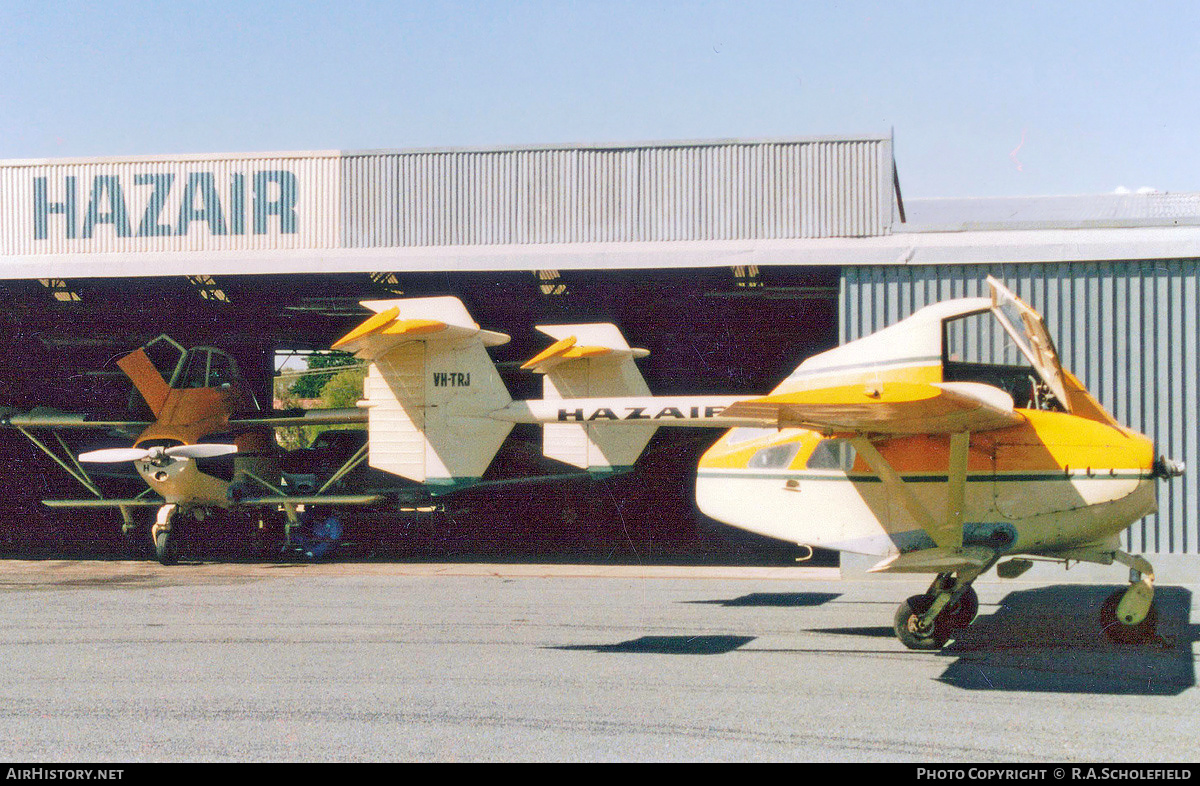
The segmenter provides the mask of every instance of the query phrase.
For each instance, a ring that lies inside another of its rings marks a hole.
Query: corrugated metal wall
[[[637,147],[345,153],[343,160],[345,247],[362,247],[665,241],[877,236],[890,230],[894,200],[891,139],[881,139],[706,143]]]
[[[1043,315],[1065,367],[1073,372],[1118,420],[1154,439],[1161,453],[1188,466],[1186,475],[1159,484],[1159,512],[1128,529],[1125,544],[1132,552],[1200,554],[1200,499],[1198,495],[1200,464],[1200,374],[1197,367],[1200,327],[1198,321],[1200,261],[1188,259],[1115,263],[1015,264],[984,266],[868,266],[843,268],[841,292],[842,342],[866,335],[898,320],[927,304],[950,298],[987,295],[985,276],[993,274]]]

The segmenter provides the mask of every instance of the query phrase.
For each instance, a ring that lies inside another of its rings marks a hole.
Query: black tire
[[[178,562],[178,551],[176,542],[171,531],[165,530],[157,532],[155,540],[155,555],[157,560],[162,564],[166,566],[173,565]]]
[[[932,595],[917,595],[909,598],[899,606],[894,618],[894,630],[898,639],[909,649],[929,651],[941,649],[949,638],[941,625],[936,622],[926,630],[920,626],[920,616],[928,610],[934,599]]]
[[[1157,635],[1158,610],[1153,601],[1146,616],[1140,623],[1132,625],[1120,620],[1116,612],[1120,602],[1126,591],[1122,589],[1114,592],[1103,603],[1100,613],[1100,622],[1102,631],[1106,638],[1115,643],[1128,644],[1136,644],[1144,642]]]
[[[968,586],[965,591],[954,604],[944,609],[937,619],[936,623],[940,630],[949,634],[965,629],[972,623],[978,614],[979,604],[978,596],[973,587]]]

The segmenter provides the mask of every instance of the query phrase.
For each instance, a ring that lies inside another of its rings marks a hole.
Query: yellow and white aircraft
[[[1103,630],[1112,640],[1137,641],[1152,634],[1156,626],[1151,565],[1120,548],[1118,533],[1156,508],[1156,480],[1183,473],[1182,466],[1157,456],[1151,440],[1117,423],[1061,364],[1039,314],[990,277],[990,297],[958,299],[931,305],[887,329],[808,359],[768,395],[652,397],[634,361],[647,352],[630,347],[612,324],[540,326],[555,342],[524,366],[544,375],[543,399],[513,402],[486,351],[509,337],[481,329],[453,297],[363,302],[376,313],[334,345],[371,362],[366,389],[370,466],[425,484],[453,486],[479,479],[515,423],[543,424],[544,455],[596,473],[632,466],[658,426],[728,428],[700,461],[695,487],[699,508],[716,520],[773,538],[879,557],[873,571],[934,574],[929,590],[902,603],[895,616],[896,634],[908,648],[938,649],[974,620],[979,604],[971,583],[995,564],[1001,577],[1017,576],[1032,565],[1028,557],[1124,564],[1131,569],[1131,586],[1112,596],[1101,611]]]

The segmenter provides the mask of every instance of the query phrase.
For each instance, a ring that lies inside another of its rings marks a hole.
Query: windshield
[[[142,349],[154,367],[168,384],[172,384],[182,367],[186,352],[182,346],[163,333],[145,345]]]
[[[991,289],[994,313],[1022,352],[1037,371],[1041,380],[1067,411],[1071,410],[1059,359],[1042,317],[1031,307],[989,275],[987,280]]]
[[[1064,410],[1062,402],[1052,391],[1032,361],[1025,342],[1017,338],[1003,316],[995,309],[989,309],[943,321],[943,377],[945,381],[984,383],[1002,389],[1011,396],[1016,407],[1030,409]]]

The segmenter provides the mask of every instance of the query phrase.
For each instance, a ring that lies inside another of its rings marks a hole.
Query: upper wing
[[[298,410],[253,417],[233,417],[228,420],[230,428],[263,426],[274,427],[324,425],[364,423],[368,421],[368,414],[365,410],[357,408]]]
[[[1018,424],[1023,420],[1014,410],[1012,397],[1000,389],[980,383],[888,383],[828,387],[742,400],[731,405],[721,413],[722,418],[759,420],[764,425],[780,428],[799,427],[835,432],[890,434],[936,434],[998,429]]]
[[[144,429],[150,425],[150,421],[131,421],[107,419],[92,419],[87,414],[65,412],[43,407],[37,407],[26,413],[15,410],[0,411],[0,425],[21,428],[84,429],[98,429],[131,428]]]
[[[85,414],[64,412],[47,408],[35,408],[27,412],[0,412],[0,426],[23,428],[44,428],[58,430],[125,428],[143,430],[151,425],[151,421],[132,421],[109,419],[94,419]],[[230,428],[263,426],[276,427],[303,425],[323,425],[365,423],[368,417],[366,411],[356,408],[331,409],[284,412],[253,417],[230,417],[228,424]]]

